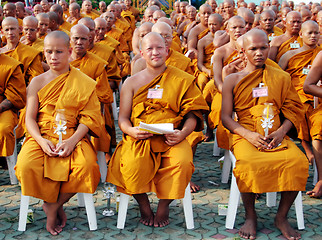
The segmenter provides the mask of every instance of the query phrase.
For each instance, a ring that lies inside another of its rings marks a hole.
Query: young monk
[[[244,35],[243,51],[247,59],[246,67],[240,72],[231,74],[225,78],[223,86],[222,121],[224,125],[232,134],[232,144],[231,148],[237,160],[234,172],[239,190],[241,194],[246,213],[246,221],[239,231],[240,236],[247,239],[256,239],[257,218],[255,208],[255,193],[272,192],[281,192],[281,200],[275,220],[275,224],[286,239],[300,239],[300,234],[293,229],[287,220],[288,212],[299,191],[304,191],[308,175],[308,163],[304,155],[286,135],[292,133],[291,130],[299,129],[302,105],[300,100],[288,74],[279,69],[265,64],[269,50],[268,38],[264,30],[254,29]],[[264,112],[268,107],[263,103],[271,103],[273,125],[266,135],[260,121]],[[232,119],[233,108],[238,118],[237,122]],[[255,91],[260,87],[267,89],[259,94]],[[279,119],[282,114],[283,118]]]
[[[141,215],[140,222],[148,226],[163,227],[169,224],[169,205],[173,199],[182,198],[189,182],[194,169],[192,161],[193,157],[191,147],[185,138],[194,130],[199,130],[202,123],[202,114],[200,110],[206,110],[207,106],[199,90],[194,83],[194,77],[172,66],[166,66],[165,61],[168,54],[164,39],[158,33],[152,32],[146,35],[142,41],[141,53],[146,62],[146,68],[126,80],[122,88],[120,106],[119,125],[124,134],[123,139],[119,144],[111,159],[108,171],[107,181],[116,185],[119,191],[128,194],[132,194],[139,203]],[[147,123],[174,123],[174,133],[163,135],[154,135],[148,132],[139,130],[138,126],[141,121]],[[155,191],[160,199],[156,215],[152,212],[146,192]],[[151,97],[149,93],[152,89],[156,89],[158,95]]]
[[[27,93],[26,122],[28,133],[18,158],[16,168],[16,175],[21,184],[22,195],[37,197],[44,200],[43,208],[47,216],[47,231],[53,235],[58,235],[66,224],[67,219],[62,206],[77,192],[92,193],[96,190],[100,177],[96,154],[87,136],[88,133],[98,137],[100,133],[101,120],[99,103],[96,93],[96,82],[67,63],[71,53],[68,34],[58,31],[50,33],[45,39],[44,47],[45,56],[50,70],[34,78],[29,85]],[[67,127],[62,143],[58,143],[58,136],[54,131],[57,123],[55,117],[58,109],[64,109]]]
[[[313,95],[305,94],[303,90],[303,85],[309,69],[312,64],[315,57],[322,49],[318,44],[320,35],[319,31],[319,27],[317,23],[311,20],[303,22],[300,34],[301,38],[303,41],[303,45],[301,48],[289,51],[284,54],[280,59],[279,64],[281,68],[290,74],[293,84],[299,95],[302,102],[304,106],[305,117],[302,123],[300,128],[299,137],[302,141],[302,145],[305,151],[309,161],[311,165],[314,160],[314,156],[310,146],[310,141],[311,141],[309,132],[311,125],[309,119],[312,112],[314,108],[314,104]]]

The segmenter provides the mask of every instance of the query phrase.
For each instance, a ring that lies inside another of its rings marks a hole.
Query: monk
[[[256,235],[257,219],[255,208],[255,193],[272,192],[281,191],[281,201],[275,219],[275,224],[286,239],[300,239],[300,234],[293,229],[287,220],[287,214],[299,191],[305,190],[308,173],[308,164],[304,155],[290,139],[286,134],[296,133],[296,129],[299,129],[299,119],[301,115],[302,104],[291,82],[290,75],[278,69],[265,64],[269,50],[268,38],[264,30],[254,29],[244,35],[243,51],[247,59],[246,67],[242,71],[226,76],[223,86],[222,121],[224,125],[233,134],[231,148],[237,160],[234,172],[244,205],[246,214],[246,221],[239,231],[240,237],[248,239],[255,239]],[[265,110],[272,111],[271,119],[274,126],[265,133],[260,121]],[[261,87],[267,89],[266,93],[253,98],[254,88]],[[237,122],[232,119],[233,108],[238,118]],[[269,102],[273,105],[263,105]]]
[[[140,11],[133,6],[132,5],[132,0],[125,0],[124,3],[126,6],[127,10],[131,11],[134,16],[137,22],[138,21],[140,20]]]
[[[223,17],[225,23],[227,21],[235,15],[234,10],[235,12],[235,4],[233,0],[224,0],[223,3]]]
[[[321,142],[322,138],[321,119],[321,100],[313,111],[310,117],[310,121],[312,125],[311,130],[310,128],[310,133],[312,140],[313,151],[317,168],[318,176],[318,181],[315,186],[313,190],[307,192],[306,194],[312,197],[321,197],[322,195],[322,156],[321,152],[322,146]],[[320,52],[316,57],[313,62],[312,66],[305,80],[303,87],[305,93],[310,94],[321,99],[322,96],[321,87],[317,85],[321,78],[322,74],[321,68],[322,58],[322,53]]]
[[[306,21],[310,20],[312,16],[312,14],[310,10],[305,8],[302,8],[300,11],[302,18],[302,22],[304,23]]]
[[[160,10],[156,10],[153,14],[153,21],[155,24],[158,20],[159,19],[162,17],[166,17],[166,13],[164,11]]]
[[[245,21],[245,32],[247,32],[252,29],[255,18],[255,16],[254,14],[250,9],[246,8],[239,8],[237,11],[237,15],[242,17]]]
[[[30,16],[28,16],[23,19],[23,33],[24,35],[20,40],[23,44],[31,46],[36,49],[40,52],[43,52],[43,49],[44,43],[42,39],[37,38],[38,26],[38,21],[36,17]]]
[[[10,17],[6,17],[2,23],[2,32],[7,40],[7,45],[0,49],[0,52],[14,58],[19,61],[23,64],[23,73],[25,80],[27,86],[33,77],[40,75],[39,74],[43,73],[43,68],[41,62],[41,52],[31,47],[19,42],[19,25],[17,19]]]
[[[319,25],[320,35],[322,32],[322,11],[320,11],[317,15],[317,22]],[[319,43],[321,46],[322,42],[322,38],[321,37]]]
[[[26,87],[22,71],[22,67],[20,62],[13,58],[1,53],[0,56],[1,69],[0,80],[0,89],[1,87],[0,99],[0,156],[3,157],[9,156],[13,154],[15,145],[14,129],[18,123],[18,119],[17,110],[21,109],[25,106],[26,96]]]
[[[124,134],[123,139],[119,144],[114,153],[109,164],[107,181],[117,186],[118,191],[128,194],[132,194],[139,204],[141,215],[140,222],[148,226],[163,227],[169,224],[169,205],[173,199],[182,198],[194,170],[191,147],[185,138],[194,130],[200,130],[200,126],[203,125],[201,110],[206,110],[207,106],[199,90],[194,83],[194,77],[172,66],[166,66],[167,50],[164,39],[157,33],[153,32],[146,35],[142,41],[141,53],[146,62],[147,68],[127,79],[122,87],[120,104],[119,125]],[[140,130],[138,126],[141,121],[148,123],[162,123],[166,122],[174,124],[174,132],[161,136]],[[156,192],[158,198],[160,199],[156,215],[152,212],[146,192]],[[156,97],[157,99],[150,98],[147,93],[152,89],[163,89],[162,96]],[[140,114],[136,114],[140,106]]]
[[[174,20],[174,25],[176,26],[180,25],[183,21],[185,21],[187,13],[187,6],[190,4],[186,1],[180,1],[179,5],[180,9],[180,13],[176,16],[178,17]]]
[[[256,5],[254,2],[249,2],[247,6],[248,10],[249,8],[255,15],[255,11]]]
[[[60,7],[61,6],[63,10],[63,17],[65,21],[69,16],[69,7],[67,2],[65,1],[67,0],[60,0],[59,3]]]
[[[175,1],[173,4],[173,9],[175,9],[171,12],[170,17],[173,22],[175,22],[181,12],[180,11],[180,1]]]
[[[15,169],[17,178],[20,182],[23,195],[36,197],[44,200],[43,209],[47,216],[47,222],[46,227],[48,232],[53,235],[58,235],[66,224],[67,218],[62,206],[77,192],[92,193],[96,190],[100,177],[96,154],[87,137],[87,133],[97,137],[100,133],[100,126],[101,120],[99,103],[95,90],[96,82],[80,71],[72,67],[67,63],[71,52],[68,35],[64,32],[56,31],[49,34],[45,39],[44,50],[47,62],[50,66],[50,70],[34,78],[27,89],[26,123],[28,134],[21,149]],[[59,144],[58,136],[54,131],[60,114],[64,114],[67,128],[66,133],[62,135],[63,141]],[[78,84],[81,78],[83,84]]]
[[[187,29],[190,25],[195,24],[196,17],[197,13],[197,9],[193,6],[188,6],[187,9],[187,19],[184,21],[178,26],[177,27],[177,32],[180,37]]]
[[[22,20],[23,20],[23,19],[25,16],[25,10],[24,3],[22,2],[17,2],[15,3],[16,9],[16,18]]]
[[[82,17],[81,16],[81,12],[80,14],[81,9],[78,3],[73,3],[71,4],[70,5],[69,10],[69,14],[70,14],[66,21],[73,25],[76,25],[78,22]]]
[[[193,58],[197,58],[198,55],[197,46],[199,40],[206,36],[209,31],[208,24],[208,19],[210,15],[212,12],[211,6],[207,4],[203,4],[200,8],[199,14],[200,22],[200,23],[190,30],[187,41],[188,51],[190,50],[194,53],[195,57]]]
[[[295,11],[291,11],[293,12],[289,12],[286,16],[285,25],[286,29],[285,33],[281,35],[276,37],[271,41],[270,45],[269,58],[274,61],[278,63],[282,55],[286,53],[286,52],[290,50],[294,50],[300,48],[302,45],[302,40],[299,35],[300,29],[301,31],[301,26],[302,22],[300,13]]]
[[[292,11],[289,7],[284,7],[286,8],[282,8],[280,11],[280,17],[281,19],[279,20],[282,20],[275,25],[278,27],[285,33],[286,29],[286,18],[288,13]]]
[[[50,9],[50,6],[48,0],[43,0],[41,1],[40,2],[41,7],[42,6],[44,13],[48,13]]]
[[[260,22],[259,20],[260,25],[259,26],[268,36],[269,42],[273,40],[275,37],[283,34],[283,31],[275,26],[274,26],[276,18],[276,14],[271,10],[266,10],[262,12],[260,16]]]
[[[36,17],[38,21],[38,29],[39,29],[37,33],[37,38],[42,39],[44,39],[47,34],[49,30],[49,22],[50,22],[48,14],[44,13],[38,13]]]
[[[100,1],[99,4],[99,10],[100,14],[102,14],[106,12],[107,10],[107,6],[105,2],[104,1]]]
[[[303,47],[293,50],[286,52],[281,58],[279,62],[280,67],[291,75],[293,85],[297,91],[304,106],[305,116],[304,120],[301,124],[300,132],[298,137],[302,140],[302,145],[305,151],[309,161],[311,165],[314,160],[314,156],[309,143],[311,140],[309,131],[311,126],[309,119],[312,112],[314,108],[314,100],[312,96],[304,93],[303,88],[304,81],[316,55],[322,50],[318,45],[320,35],[319,31],[319,27],[317,23],[311,20],[308,20],[302,24],[301,32],[300,35],[303,41]]]
[[[55,4],[51,6],[50,11],[55,12],[57,14],[58,18],[58,23],[61,29],[63,29],[67,31],[71,31],[70,30],[72,26],[70,23],[64,20],[64,15],[63,17],[64,12],[63,8],[59,4]]]
[[[93,20],[98,17],[99,17],[99,15],[93,12],[92,9],[92,2],[89,0],[85,0],[82,2],[82,6],[81,11],[83,15],[84,13],[84,16],[92,18]]]
[[[41,5],[40,4],[36,4],[33,8],[33,12],[36,17],[38,17],[36,16],[40,13],[43,13],[43,9]]]
[[[59,18],[57,14],[58,13],[52,12],[51,11],[47,13],[49,17],[49,27],[50,31],[63,31],[67,34],[69,35],[69,31],[63,28],[61,28],[61,25],[59,23]]]

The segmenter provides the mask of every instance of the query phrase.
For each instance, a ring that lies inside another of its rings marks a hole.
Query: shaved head
[[[250,44],[256,40],[254,39],[262,40],[268,44],[268,37],[266,33],[263,30],[257,29],[256,28],[251,30],[245,34],[244,33],[243,40],[243,48],[246,49],[249,45]]]
[[[71,37],[76,33],[81,32],[85,34],[89,34],[89,30],[85,25],[81,24],[76,24],[76,25],[72,27],[70,33]]]
[[[255,15],[254,14],[250,9],[246,8],[239,8],[237,11],[238,16],[242,17],[245,21],[245,29],[247,33],[252,27],[255,19]]]
[[[95,24],[94,20],[88,17],[85,17],[81,19],[78,21],[78,24],[82,24],[86,26],[86,27],[91,26],[90,28],[95,28]]]
[[[24,25],[28,24],[35,25],[37,29],[38,23],[38,21],[36,17],[30,16],[28,16],[23,19],[23,23]]]
[[[172,20],[168,18],[164,17],[160,17],[162,18],[159,18],[157,22],[162,22],[166,23],[170,26],[173,27],[173,25],[174,25]]]
[[[19,29],[19,24],[17,19],[13,17],[6,17],[2,22],[2,27],[4,28],[5,25],[10,25],[8,24],[13,25],[14,25],[18,27]]]
[[[148,41],[155,41],[161,43],[165,48],[165,42],[163,37],[158,33],[154,32],[151,32],[149,33],[145,36],[143,38],[141,44],[141,48],[144,48]]]
[[[302,25],[301,30],[302,31],[306,30],[310,28],[314,28],[319,29],[319,26],[318,25],[315,21],[311,20],[307,20],[309,21],[305,21]]]
[[[316,22],[312,20],[308,20],[302,24],[300,35],[302,39],[304,44],[310,46],[316,46],[319,42],[320,34],[319,30],[319,26]]]
[[[46,47],[46,43],[53,39],[57,40],[59,39],[63,40],[63,41],[67,48],[69,48],[70,44],[70,40],[68,35],[64,32],[60,31],[52,31],[54,32],[50,32],[45,38],[44,40],[44,44]]]
[[[172,41],[172,28],[167,23],[163,22],[159,22],[155,24],[154,24],[152,28],[152,32],[155,32],[159,34],[164,38],[166,46],[169,48],[170,48]]]
[[[4,17],[16,17],[16,7],[14,3],[6,3],[3,8],[3,11]]]

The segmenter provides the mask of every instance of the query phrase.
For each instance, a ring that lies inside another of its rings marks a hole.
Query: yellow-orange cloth
[[[67,30],[69,33],[73,25],[66,21],[64,21],[60,26],[60,28]]]
[[[130,24],[129,25],[128,21],[121,16],[115,22],[115,26],[123,31],[123,36],[127,44],[126,48],[130,51],[132,50],[132,41],[133,31]],[[123,48],[125,47],[120,46]]]
[[[131,11],[137,21],[138,20],[140,19],[139,14],[140,16],[140,11],[134,7],[132,6],[127,10]]]
[[[20,109],[25,106],[26,96],[26,87],[22,72],[22,64],[15,59],[8,56],[4,54],[0,54],[0,62],[1,66],[0,75],[0,103],[6,99],[10,101],[13,105],[15,109]],[[17,110],[10,109],[0,113],[0,156],[9,156],[13,154],[15,143],[14,129],[18,123]]]
[[[309,118],[311,126],[310,131],[311,138],[314,140],[322,140],[322,104],[320,103],[311,113]]]
[[[210,30],[207,28],[206,29],[202,31],[202,32],[198,34],[198,40],[202,39],[202,38],[208,34]]]
[[[159,199],[178,199],[184,196],[185,189],[189,181],[194,170],[191,147],[186,140],[174,146],[170,146],[165,143],[165,138],[161,135],[157,135],[145,140],[137,140],[127,135],[124,135],[111,159],[108,170],[107,181],[116,185],[119,191],[129,194],[135,194],[149,192],[156,192]],[[200,131],[203,126],[202,114],[201,110],[207,110],[207,105],[202,97],[201,93],[194,82],[194,77],[172,66],[168,66],[165,71],[155,78],[148,84],[140,88],[135,94],[133,98],[132,109],[130,120],[134,126],[138,126],[141,121],[147,123],[173,123],[175,129],[180,128],[185,115],[191,112],[198,118],[196,131]],[[154,88],[158,84],[163,91],[162,99],[148,99],[147,95],[149,88]]]
[[[122,30],[118,28],[112,27],[105,35],[113,38],[119,42],[120,42],[120,47],[122,52],[129,52],[130,50],[127,43]]]
[[[268,34],[269,43],[274,37],[279,36],[284,34],[284,33],[281,29],[275,26],[274,25],[273,32],[273,33]]]
[[[98,17],[100,16],[96,13],[92,11],[89,13],[82,12],[83,17],[88,17],[94,20]]]
[[[196,75],[196,71],[194,66],[191,62],[190,58],[189,58],[178,52],[171,49],[169,49],[169,53],[166,62],[167,67],[168,65],[176,67],[194,76]]]
[[[306,116],[301,124],[300,131],[298,137],[303,140],[310,141],[310,134],[309,130],[310,128],[310,124],[308,120],[311,113],[313,109],[313,96],[308,94],[304,93],[303,87],[307,74],[303,73],[303,68],[308,68],[312,64],[315,57],[322,49],[322,48],[318,46],[316,48],[304,51],[297,54],[290,58],[287,66],[285,71],[289,73],[291,77],[293,86],[294,86],[301,100],[304,105],[306,111],[303,113],[307,115]]]
[[[123,10],[121,14],[122,17],[128,21],[131,27],[132,31],[133,33],[136,27],[135,24],[135,17],[131,11],[127,10]]]
[[[182,47],[181,44],[181,42],[180,37],[176,31],[173,31],[172,37],[173,35],[173,41],[177,43],[180,48]]]
[[[274,60],[278,63],[283,54],[290,50],[296,50],[293,48],[291,48],[291,44],[292,44],[296,41],[300,46],[301,48],[303,45],[303,41],[301,37],[299,36],[296,36],[292,37],[286,41],[282,43],[278,50],[278,52],[276,56],[276,60]]]
[[[125,61],[124,57],[120,48],[120,42],[119,42],[113,38],[109,36],[105,36],[103,40],[99,41],[100,44],[104,44],[111,47],[115,49],[116,56],[116,60],[119,65],[121,65],[125,63]]]
[[[29,44],[25,44],[34,48],[38,51],[42,53],[43,53],[44,49],[43,51],[44,47],[44,40],[37,38],[35,41]]]
[[[237,161],[234,172],[240,192],[252,192],[256,193],[288,191],[304,191],[308,175],[308,162],[305,156],[286,135],[281,144],[273,150],[261,151],[239,135],[233,133],[232,138],[232,149]],[[262,126],[263,112],[266,107],[265,103],[273,103],[271,107],[274,114],[273,121],[273,126],[269,129],[269,133],[276,131],[282,123],[282,119],[287,119],[291,121],[295,127],[291,130],[299,129],[299,126],[302,114],[302,104],[291,82],[290,76],[282,70],[266,65],[265,67],[256,70],[244,77],[235,87],[233,91],[234,99],[234,109],[237,115],[239,124],[250,131],[257,132],[264,135],[264,130]],[[264,83],[264,86],[268,88],[268,96],[253,98],[252,93],[252,89],[258,87],[260,83]]]
[[[204,56],[203,63],[206,68],[211,70],[213,77],[213,69],[211,63],[211,59],[213,55],[215,48],[212,42],[211,43],[207,45],[204,49]],[[208,76],[209,75],[203,72],[200,72],[200,73],[197,79],[197,84],[202,91],[203,91],[206,85],[209,81],[212,78]]]
[[[172,41],[170,48],[180,53],[182,53],[182,49],[181,48],[177,43],[178,42]]]
[[[96,162],[97,161],[96,154],[89,140],[85,137],[79,141],[70,156],[64,158],[58,157],[50,157],[44,153],[40,146],[32,137],[28,135],[23,145],[15,168],[17,177],[21,184],[21,189],[23,195],[36,197],[48,202],[56,202],[58,197],[59,193],[75,193],[79,192],[88,193],[92,193],[96,190],[100,177],[99,168]],[[59,76],[44,87],[38,92],[39,103],[38,112],[38,126],[43,137],[51,141],[55,144],[58,142],[58,135],[54,133],[55,119],[55,112],[59,109],[65,109],[65,116],[67,121],[67,125],[66,135],[62,134],[63,140],[72,136],[79,124],[85,124],[89,129],[89,133],[95,136],[99,135],[101,120],[99,103],[96,93],[96,82],[77,69],[71,67],[70,71]]]

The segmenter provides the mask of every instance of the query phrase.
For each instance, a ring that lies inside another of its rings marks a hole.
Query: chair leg
[[[267,192],[266,195],[266,204],[268,207],[272,207],[277,205],[276,203],[276,199],[277,193],[275,192]]]
[[[15,168],[17,158],[16,158],[14,154],[13,155],[6,157],[7,164],[8,166],[8,170],[10,178],[10,181],[12,185],[14,185],[18,184],[18,181],[16,176],[15,173],[14,166]]]
[[[237,185],[235,176],[232,173],[232,176],[230,192],[228,207],[226,219],[226,228],[229,229],[233,229],[234,227],[235,220],[240,197],[240,193]]]
[[[26,230],[27,216],[29,204],[29,196],[25,196],[21,194],[20,207],[19,216],[18,231],[24,231]]]
[[[185,195],[183,199],[183,205],[185,218],[186,224],[187,229],[193,229],[194,227],[194,219],[193,214],[192,203],[190,187],[190,183],[189,183],[185,191]]]
[[[85,205],[88,221],[90,231],[98,230],[97,229],[97,224],[96,213],[94,204],[93,195],[90,193],[81,193],[83,196],[83,200],[84,198]]]
[[[124,227],[126,219],[127,212],[130,195],[128,195],[121,193],[120,196],[120,200],[118,213],[117,224],[117,228],[120,229],[124,229]]]
[[[175,207],[179,204],[178,203],[177,199],[174,199],[169,205],[169,207]]]
[[[221,181],[223,183],[228,183],[230,173],[231,165],[231,161],[229,155],[230,155],[228,150],[225,150],[224,160],[222,172]]]
[[[214,141],[213,152],[213,156],[217,157],[220,156],[220,147],[219,149],[216,137],[216,133],[215,131]]]
[[[318,180],[318,172],[316,164],[316,163],[315,159],[313,164],[314,168],[313,183],[312,181],[313,186],[315,186]]]
[[[302,197],[302,193],[300,190],[296,198],[294,203],[295,203],[296,216],[297,218],[298,229],[301,230],[305,229],[304,221],[303,208]]]
[[[102,183],[106,182],[107,170],[107,166],[105,158],[105,153],[101,151],[98,151],[97,154],[98,163],[101,176],[101,181]]]
[[[77,193],[78,208],[79,207],[85,207],[85,202],[83,193]]]

